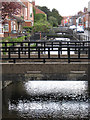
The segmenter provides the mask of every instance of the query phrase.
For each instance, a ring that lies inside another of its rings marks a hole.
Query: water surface
[[[89,120],[90,118],[89,114],[90,110],[89,109],[90,105],[89,103],[89,99],[88,82],[86,81],[29,81],[27,82],[23,82],[15,83],[6,88],[3,92],[3,118],[6,118],[7,120],[16,118],[20,119],[41,120],[45,119],[50,120]]]

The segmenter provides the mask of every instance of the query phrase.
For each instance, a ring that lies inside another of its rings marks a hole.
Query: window
[[[13,29],[13,22],[11,22],[11,32]]]
[[[32,7],[30,7],[30,17],[32,17]]]
[[[25,8],[25,16],[27,16],[27,8]]]
[[[9,26],[10,25],[6,24],[4,26],[4,32],[9,32]]]
[[[3,33],[3,30],[2,23],[0,23],[0,33]]]

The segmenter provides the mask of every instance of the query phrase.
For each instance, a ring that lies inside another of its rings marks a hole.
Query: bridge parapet
[[[56,62],[54,63],[48,62],[44,64],[44,63],[16,63],[15,64],[11,63],[3,63],[2,66],[2,71],[3,77],[2,77],[4,81],[9,80],[14,81],[18,80],[16,81],[23,80],[88,80],[90,67],[90,63],[86,62],[88,63],[69,63],[71,64],[65,63],[60,63]]]
[[[37,60],[42,59],[44,63],[45,63],[47,59],[53,59],[51,60],[57,59],[61,60],[64,59],[68,60],[68,63],[72,62],[76,60],[76,61],[80,60],[84,61],[84,60],[88,61],[90,58],[90,41],[69,41],[57,40],[59,41],[53,40],[55,41],[39,41],[23,42],[2,42],[3,47],[1,48],[0,48],[2,55],[2,60],[13,60],[15,62],[18,58],[19,60],[26,59],[35,59]],[[12,46],[7,46],[10,44]],[[66,56],[66,57],[64,56],[65,54]],[[52,56],[53,53],[53,58]]]

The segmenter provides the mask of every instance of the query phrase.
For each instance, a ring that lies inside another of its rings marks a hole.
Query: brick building
[[[33,5],[30,1],[26,0],[25,1],[24,3],[23,0],[21,0],[22,2],[25,6],[25,7],[26,8],[22,9],[24,21],[25,21],[24,26],[33,26],[34,22],[33,8]]]
[[[22,31],[23,26],[32,26],[34,22],[33,8],[33,4],[27,0],[24,1],[22,0],[21,1],[19,0],[18,4],[19,2],[21,6],[20,14],[16,15],[7,16],[4,21],[0,24],[0,30],[3,34],[4,32],[4,37],[7,37],[7,36],[12,34],[13,31],[20,32]],[[3,37],[1,34],[0,33],[0,37]],[[10,2],[12,2],[11,0]],[[16,0],[15,2],[17,2]]]
[[[42,14],[46,15],[46,13],[38,8],[39,7],[35,5],[35,0],[32,0],[32,3],[36,13],[37,14],[41,13]]]
[[[85,29],[90,29],[90,10],[89,5],[90,7],[90,1],[88,4],[88,9],[85,7],[83,11],[84,12],[80,11],[76,14],[78,15],[70,16],[64,16],[62,22],[61,21],[62,26],[69,26],[74,25],[78,26],[79,25],[83,25]]]
[[[36,6],[35,5],[35,0],[31,0],[33,1],[31,2],[28,0],[19,0],[19,2],[17,3],[20,3],[21,7],[20,14],[16,15],[7,16],[3,22],[3,25],[1,21],[0,22],[0,37],[3,37],[4,34],[4,37],[8,37],[6,36],[11,35],[13,34],[11,33],[16,31],[16,33],[21,32],[22,32],[23,25],[24,26],[33,26],[34,22],[34,21],[33,6],[36,12],[36,14],[40,14],[39,13],[46,15],[45,13]],[[18,0],[14,1],[17,2]],[[12,0],[9,1],[12,2]]]

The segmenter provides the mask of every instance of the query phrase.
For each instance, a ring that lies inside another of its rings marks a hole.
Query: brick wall
[[[40,14],[45,14],[45,12],[41,11],[41,10],[34,6],[34,8],[36,12],[36,14],[42,13]]]

